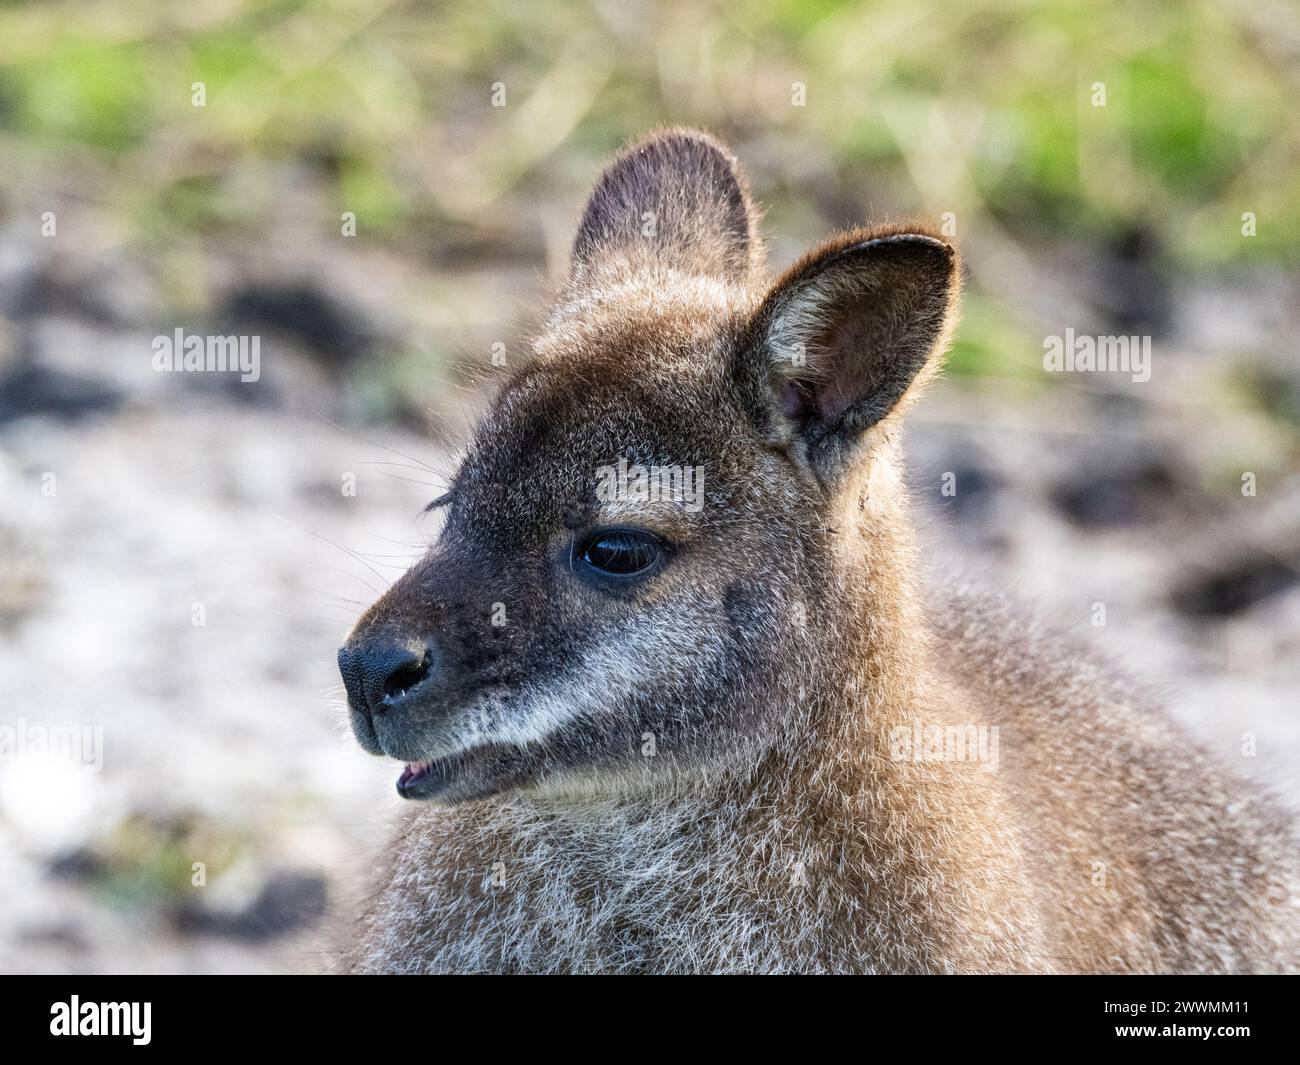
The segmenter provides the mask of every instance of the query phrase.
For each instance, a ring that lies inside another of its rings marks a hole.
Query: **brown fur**
[[[728,152],[704,134],[668,130],[628,149],[601,179],[581,223],[571,276],[537,345],[537,359],[508,380],[455,478],[447,523],[437,546],[362,617],[343,654],[389,646],[432,649],[434,669],[397,710],[353,708],[353,726],[366,749],[429,765],[427,802],[412,804],[385,853],[344,963],[352,971],[1226,972],[1296,970],[1300,938],[1294,830],[1272,801],[1219,767],[1154,704],[1067,639],[947,580],[924,582],[900,475],[898,423],[923,380],[934,372],[954,324],[960,270],[954,249],[917,226],[856,230],[828,240],[768,286],[747,187]],[[706,470],[702,509],[593,496],[594,471],[618,458]],[[646,527],[672,546],[661,566],[637,584],[583,580],[578,553],[592,528]],[[999,765],[898,758],[896,735],[915,726],[999,729]]]

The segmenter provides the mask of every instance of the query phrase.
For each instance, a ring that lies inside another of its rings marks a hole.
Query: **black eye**
[[[593,535],[580,550],[580,557],[583,562],[603,574],[618,577],[626,577],[643,573],[652,568],[662,555],[662,542],[654,535],[638,530],[626,529],[603,530]]]

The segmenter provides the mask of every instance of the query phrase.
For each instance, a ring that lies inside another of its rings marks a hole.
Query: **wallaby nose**
[[[435,656],[432,647],[415,650],[404,644],[379,640],[344,645],[338,653],[338,664],[351,705],[358,711],[370,716],[383,713],[400,705],[407,695],[427,679],[433,670]]]

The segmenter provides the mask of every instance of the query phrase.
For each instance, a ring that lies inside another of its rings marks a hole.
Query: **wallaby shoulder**
[[[1063,947],[1062,967],[1077,971],[1296,971],[1300,966],[1300,850],[1292,813],[1269,790],[1239,776],[1176,718],[1165,702],[1099,653],[1090,639],[1040,616],[1013,598],[946,575],[932,587],[929,620],[956,682],[980,705],[983,718],[999,727],[999,774],[1032,843],[1026,852],[1033,881],[1039,886],[1044,920]]]

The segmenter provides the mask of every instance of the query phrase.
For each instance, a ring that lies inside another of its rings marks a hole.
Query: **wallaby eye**
[[[655,566],[663,554],[663,546],[658,537],[644,531],[632,529],[611,529],[600,531],[592,535],[581,548],[578,554],[583,563],[602,574],[615,577],[629,577],[645,573]]]

